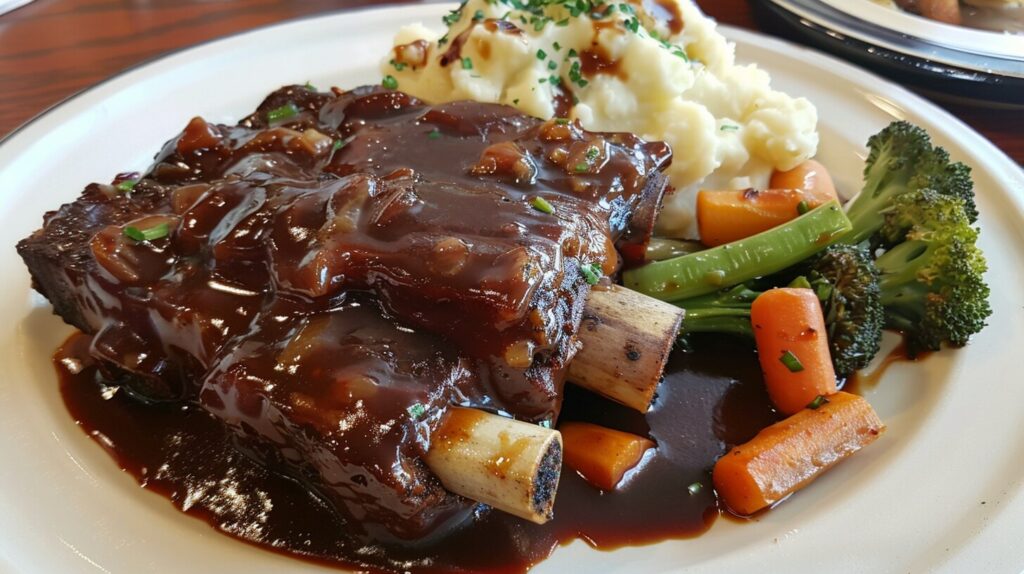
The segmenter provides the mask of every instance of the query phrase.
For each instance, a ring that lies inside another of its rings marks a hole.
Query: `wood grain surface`
[[[62,100],[110,76],[161,54],[211,39],[284,20],[326,12],[386,3],[363,0],[37,0],[27,6],[0,16],[0,137]],[[1024,112],[939,102],[945,108],[989,138],[1018,163],[1024,163]],[[748,0],[697,0],[703,9],[721,22],[784,37],[790,34],[754,17]]]

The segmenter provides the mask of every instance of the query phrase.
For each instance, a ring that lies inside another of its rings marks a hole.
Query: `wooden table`
[[[279,21],[322,12],[370,5],[373,1],[363,0],[37,0],[31,4],[0,17],[0,137],[65,98],[127,68],[166,52],[207,40]],[[947,109],[989,138],[1017,162],[1024,164],[1024,112],[943,104]],[[755,19],[747,0],[697,0],[705,11],[723,23],[785,36],[789,33]]]

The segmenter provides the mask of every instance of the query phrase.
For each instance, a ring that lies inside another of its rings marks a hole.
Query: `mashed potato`
[[[444,18],[448,29],[443,37],[420,24],[401,29],[395,39],[395,47],[382,64],[385,83],[433,103],[464,99],[508,104],[536,117],[572,117],[591,130],[632,132],[652,140],[666,140],[675,152],[668,174],[676,191],[667,199],[658,230],[668,236],[696,238],[694,210],[697,189],[734,189],[765,186],[773,169],[789,169],[816,153],[816,109],[804,98],[793,98],[771,88],[768,74],[752,65],[736,65],[733,46],[714,30],[716,25],[689,0],[648,0],[644,3],[593,4],[585,0],[563,0],[541,5],[525,0],[470,0]]]

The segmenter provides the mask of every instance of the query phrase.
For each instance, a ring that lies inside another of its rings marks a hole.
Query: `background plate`
[[[985,249],[990,259],[994,314],[989,328],[967,349],[941,353],[919,364],[897,364],[867,396],[890,427],[886,437],[783,505],[749,525],[721,520],[703,537],[605,553],[578,542],[558,551],[535,572],[785,571],[790,572],[1020,572],[1024,564],[1018,543],[1024,535],[1024,387],[1017,382],[1017,351],[1024,343],[1024,236],[1024,173],[996,148],[954,118],[912,94],[841,62],[777,41],[728,28],[744,61],[756,61],[773,74],[777,88],[809,97],[819,107],[822,159],[846,193],[858,188],[866,138],[896,117],[924,125],[953,156],[974,166]],[[253,109],[265,94],[285,83],[351,86],[380,79],[377,64],[398,24],[421,20],[437,27],[446,6],[431,5],[339,14],[291,22],[214,42],[160,59],[100,85],[50,111],[0,144],[0,265],[6,276],[0,301],[0,360],[5,372],[0,381],[0,569],[21,572],[322,572],[322,568],[241,544],[176,511],[164,498],[147,493],[117,468],[101,447],[77,428],[62,405],[49,357],[69,331],[30,288],[29,277],[12,246],[38,226],[43,212],[75,197],[88,181],[108,181],[119,171],[144,168],[163,142],[197,113],[213,121],[232,122]]]
[[[938,23],[864,0],[760,0],[760,6],[814,44],[881,72],[901,83],[913,84],[946,99],[992,102],[1024,107],[1024,36],[1000,34]]]

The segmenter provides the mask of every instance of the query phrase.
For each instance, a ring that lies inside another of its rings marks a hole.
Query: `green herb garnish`
[[[804,367],[800,361],[792,352],[787,350],[783,354],[780,358],[780,361],[790,372],[795,373],[803,371]]]
[[[449,27],[453,25],[461,19],[462,13],[461,7],[457,9],[450,12],[442,18],[443,22]]]
[[[389,74],[384,77],[382,81],[382,86],[387,89],[394,90],[398,88],[398,83],[397,79],[393,76]]]
[[[407,411],[412,418],[416,420],[424,416],[426,412],[426,408],[420,403],[415,403],[407,408]]]
[[[341,140],[337,140],[333,142],[332,151],[335,152],[341,149],[346,144]]]
[[[538,49],[536,55],[537,59],[539,60],[543,60],[547,58],[547,53],[542,49]]]
[[[397,60],[392,59],[389,63],[398,71],[402,71],[407,65],[406,63],[395,61]]]
[[[546,214],[553,214],[554,210],[553,206],[546,200],[542,197],[537,196],[531,200],[530,205],[536,210]]]
[[[695,495],[699,493],[703,488],[703,484],[699,482],[695,482],[686,487],[690,495]]]
[[[596,285],[600,280],[603,273],[601,267],[594,263],[581,265],[580,270],[581,274],[587,283],[591,285]]]
[[[798,214],[802,215],[806,213],[810,210],[809,206],[807,202],[802,200],[797,205],[797,210]]]
[[[442,135],[439,129],[435,128],[428,133],[428,138],[432,140],[440,139]]]
[[[482,10],[477,10],[474,14],[472,18],[473,21],[476,22],[482,21],[485,17],[485,16]]]
[[[293,102],[289,102],[284,105],[269,111],[267,114],[267,118],[269,122],[275,122],[285,120],[295,116],[299,113],[299,108]]]
[[[818,395],[814,400],[807,405],[807,408],[814,410],[816,410],[825,404],[829,402],[827,398],[823,395]]]
[[[739,126],[730,124],[725,124],[720,127],[720,131],[737,131],[739,130]]]
[[[461,63],[462,69],[467,70],[473,70],[473,63],[470,57],[465,57],[461,59]]]
[[[120,191],[124,192],[128,192],[132,191],[135,186],[138,182],[138,180],[131,179],[133,180],[126,180],[121,182],[116,185],[116,188]]]
[[[150,241],[162,238],[168,236],[170,232],[169,223],[162,223],[146,229],[140,229],[134,226],[128,226],[124,228],[123,233],[125,236],[136,241]]]

